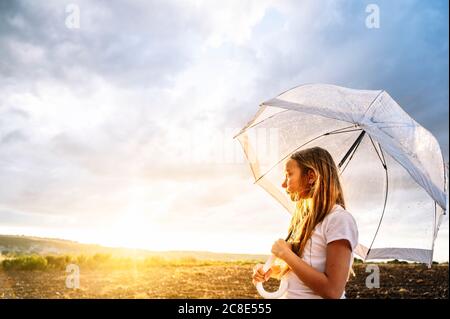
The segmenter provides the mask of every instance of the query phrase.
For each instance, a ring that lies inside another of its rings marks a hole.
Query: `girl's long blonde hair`
[[[341,186],[337,167],[332,157],[328,151],[319,147],[313,147],[293,153],[290,158],[296,161],[301,171],[301,179],[307,178],[307,175],[310,169],[315,173],[316,179],[314,183],[310,185],[307,196],[300,197],[298,194],[293,194],[296,202],[296,209],[291,220],[286,241],[292,243],[292,249],[299,257],[303,256],[306,244],[311,237],[315,228],[330,212],[335,204],[341,205],[345,210],[345,204],[343,191]],[[290,269],[286,266],[277,277],[281,278]]]

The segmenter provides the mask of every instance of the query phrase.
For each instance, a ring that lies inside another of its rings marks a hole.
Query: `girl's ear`
[[[315,170],[310,169],[308,172],[308,180],[309,184],[313,184],[316,180],[316,175],[314,171]]]

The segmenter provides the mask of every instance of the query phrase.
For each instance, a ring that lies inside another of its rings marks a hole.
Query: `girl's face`
[[[285,179],[283,183],[282,182],[282,187],[286,189],[286,192],[290,195],[292,200],[295,200],[295,194],[298,194],[300,198],[306,198],[309,192],[311,185],[314,181],[314,172],[310,170],[306,176],[302,171],[295,160],[289,159],[285,165]]]

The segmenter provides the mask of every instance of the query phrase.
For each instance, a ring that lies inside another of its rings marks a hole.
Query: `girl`
[[[294,153],[287,162],[285,166],[286,176],[282,186],[290,196],[291,200],[296,202],[296,210],[292,218],[286,240],[280,239],[273,244],[271,252],[285,263],[284,267],[274,266],[264,274],[261,264],[256,265],[253,272],[253,283],[267,281],[271,276],[278,279],[287,275],[288,283],[288,290],[282,298],[345,298],[345,287],[350,273],[353,260],[353,253],[358,241],[358,232],[356,223],[352,215],[346,211],[343,192],[341,187],[337,168],[329,152],[319,147],[315,147]]]

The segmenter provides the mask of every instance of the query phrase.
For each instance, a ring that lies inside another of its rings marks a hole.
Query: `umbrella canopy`
[[[327,149],[338,166],[347,209],[357,221],[359,232],[359,243],[354,253],[364,260],[385,259],[395,258],[432,264],[434,244],[442,218],[448,209],[447,171],[439,144],[433,135],[410,117],[384,90],[357,90],[326,84],[306,84],[289,90],[261,104],[255,116],[236,136],[243,148],[256,182],[285,207],[290,213],[294,212],[295,206],[281,186],[284,177],[283,166],[293,152],[316,146]]]

